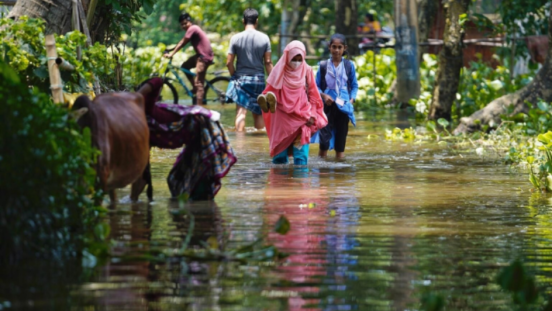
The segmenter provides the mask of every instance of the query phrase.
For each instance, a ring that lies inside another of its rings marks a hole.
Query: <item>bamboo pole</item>
[[[89,4],[88,11],[86,19],[87,19],[87,25],[89,29],[92,28],[93,18],[95,13],[96,7],[98,0],[91,0]]]
[[[79,0],[73,0],[77,7],[78,14],[80,23],[82,24],[82,26],[85,36],[86,34],[87,39],[86,43],[87,47],[91,46],[92,44],[91,36],[89,31],[89,27],[84,19],[85,14],[84,13],[84,8],[81,1]],[[95,95],[97,95],[101,94],[101,90],[99,82],[97,78],[98,77],[93,76],[94,81],[93,82],[93,87]],[[92,9],[92,6],[94,6],[94,11],[97,0],[92,0],[90,4],[89,11],[89,16]]]
[[[77,2],[77,0],[73,0],[72,3],[72,19],[73,29],[78,31],[81,32],[80,24],[79,13]],[[78,46],[77,49],[77,58],[79,61],[82,60],[82,51],[80,46]]]
[[[60,70],[69,71],[74,71],[75,69],[75,67],[64,59],[60,57],[57,57],[55,61],[58,66]]]
[[[16,2],[16,0],[7,0],[5,1],[0,1],[0,5],[11,6],[15,6]]]
[[[45,41],[46,49],[48,60],[48,67],[50,82],[50,87],[52,91],[52,95],[54,103],[60,104],[64,102],[63,93],[63,87],[59,69],[57,63],[56,65],[57,54],[54,35],[50,34],[45,36]]]
[[[87,46],[88,46],[92,45],[91,38],[91,37],[87,23],[87,22],[85,19],[85,14],[83,5],[81,1],[78,1],[78,8],[80,21],[82,25],[83,31],[87,38]]]
[[[374,91],[374,105],[377,106],[377,90],[376,92],[377,86],[377,79],[376,56],[376,50],[377,42],[375,36],[373,39],[373,63],[373,71]]]

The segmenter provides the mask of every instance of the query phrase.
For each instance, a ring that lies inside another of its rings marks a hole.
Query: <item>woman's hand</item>
[[[330,96],[326,94],[322,94],[322,98],[324,102],[327,106],[331,106],[331,105],[333,102],[333,98]]]
[[[306,123],[307,126],[311,126],[315,124],[315,121],[314,117],[310,117]]]

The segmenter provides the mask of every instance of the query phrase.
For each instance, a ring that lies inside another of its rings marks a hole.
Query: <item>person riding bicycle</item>
[[[195,82],[193,76],[189,74],[185,74],[193,87],[192,91],[195,95],[194,105],[195,103],[203,104],[204,94],[204,86],[207,69],[213,62],[214,55],[210,41],[203,30],[197,25],[193,25],[191,17],[187,12],[180,15],[179,20],[181,27],[186,32],[182,40],[178,43],[174,49],[168,50],[164,55],[164,57],[171,58],[190,41],[196,54],[184,62],[181,67],[189,70],[195,67],[196,69],[196,75]]]
[[[265,34],[256,30],[258,22],[258,13],[256,9],[249,8],[244,11],[243,20],[245,30],[231,37],[228,53],[226,65],[232,77],[225,95],[236,103],[236,114],[235,125],[237,133],[245,131],[245,123],[246,115],[248,110],[252,112],[254,121],[254,125],[256,129],[262,129],[265,127],[261,110],[257,102],[257,97],[261,94],[265,87],[265,68],[269,76],[273,67],[271,59],[271,45],[269,37]],[[236,66],[233,65],[237,57]]]

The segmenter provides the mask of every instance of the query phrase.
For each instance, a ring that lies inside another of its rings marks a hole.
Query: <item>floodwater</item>
[[[282,260],[237,262],[191,260],[176,256],[159,257],[161,252],[180,248],[189,234],[190,218],[177,213],[178,204],[170,200],[165,179],[179,151],[153,150],[154,204],[119,204],[105,220],[111,225],[111,255],[108,262],[97,267],[86,283],[72,286],[73,310],[417,310],[424,295],[431,294],[444,296],[447,310],[512,310],[511,296],[501,291],[495,280],[499,270],[517,258],[523,258],[536,274],[538,284],[549,292],[552,284],[550,262],[552,255],[551,202],[531,194],[526,174],[513,171],[494,156],[482,156],[433,143],[390,142],[383,139],[384,129],[412,126],[409,122],[390,117],[384,122],[368,116],[349,132],[345,161],[316,159],[318,145],[311,145],[309,166],[303,167],[270,165],[266,133],[250,129],[245,135],[232,132],[234,105],[222,108],[224,125],[238,158],[214,203],[195,203],[184,206],[194,215],[195,225],[189,248],[197,248],[211,237],[224,242],[223,248],[231,249],[248,244],[267,233],[265,243],[271,243],[290,256]],[[283,236],[271,231],[280,215],[285,215],[291,223],[291,230]],[[128,194],[129,189],[122,189],[119,197]],[[369,134],[380,137],[368,139]]]

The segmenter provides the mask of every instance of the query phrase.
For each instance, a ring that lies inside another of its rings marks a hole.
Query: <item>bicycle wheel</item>
[[[160,94],[160,100],[158,101],[165,103],[178,104],[178,94],[175,87],[172,85],[170,81],[166,80],[163,83],[163,87]]]
[[[228,85],[230,81],[230,77],[221,76],[213,78],[206,83],[205,92],[204,104],[207,104],[211,102],[217,102],[223,104],[227,103],[226,97],[226,93]]]

